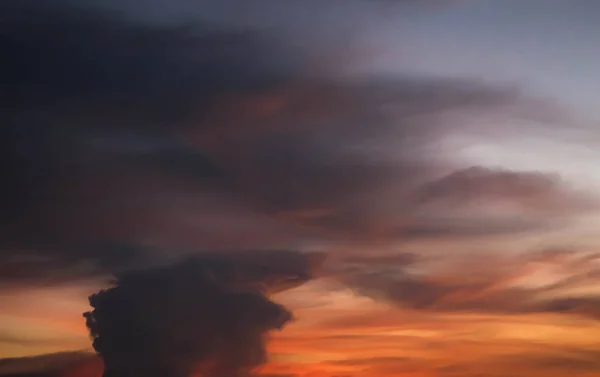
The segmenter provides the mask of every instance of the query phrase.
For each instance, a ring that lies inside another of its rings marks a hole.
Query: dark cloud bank
[[[340,80],[332,73],[330,57],[339,55],[333,46],[294,47],[297,41],[278,38],[278,34],[203,23],[171,27],[127,19],[124,15],[76,6],[64,1],[36,2],[3,2],[2,11],[2,80],[11,90],[4,92],[0,141],[3,179],[0,241],[4,266],[10,266],[10,280],[36,280],[42,269],[39,263],[51,263],[57,272],[82,261],[92,261],[97,274],[106,274],[145,260],[145,249],[127,244],[142,244],[180,250],[260,248],[269,245],[295,247],[307,241],[364,238],[383,233],[392,237],[515,232],[514,228],[494,218],[488,223],[477,219],[482,230],[471,230],[469,223],[446,226],[414,206],[413,190],[419,190],[419,184],[453,168],[426,145],[456,127],[451,114],[512,109],[528,101],[512,89],[490,87],[477,82],[415,78]],[[540,177],[541,190],[570,209],[575,193],[560,190]],[[440,190],[428,188],[421,200],[428,200]],[[511,173],[501,173],[497,180],[512,181]],[[396,223],[416,223],[415,228],[401,229]],[[546,222],[535,217],[524,228]]]
[[[0,280],[7,289],[28,285],[58,283],[92,277],[117,276],[114,286],[89,298],[93,311],[86,315],[97,352],[105,359],[105,377],[153,375],[186,376],[199,367],[208,376],[241,376],[265,360],[264,341],[269,331],[283,327],[292,317],[287,310],[269,299],[269,294],[308,281],[319,258],[296,252],[255,252],[247,250],[282,245],[289,249],[308,241],[367,240],[373,237],[466,237],[485,234],[507,234],[548,225],[549,214],[536,212],[542,205],[528,198],[554,203],[554,213],[581,209],[581,196],[544,175],[496,171],[487,169],[463,171],[427,149],[428,143],[459,126],[451,120],[453,114],[521,108],[526,101],[517,91],[468,81],[409,78],[342,80],[332,74],[332,58],[341,55],[333,47],[295,50],[293,41],[282,41],[273,34],[198,23],[183,27],[169,27],[125,19],[123,15],[73,6],[60,1],[37,2],[2,2],[0,46],[5,57],[0,63],[0,80],[11,90],[3,91],[0,130],[0,158],[4,184],[0,187]],[[522,208],[525,221],[517,224],[513,218],[459,219],[438,218],[438,207],[450,212],[474,198],[512,200]],[[440,287],[407,280],[389,286],[414,306],[425,306],[411,292],[428,292],[423,297],[434,299]],[[198,254],[184,260],[178,250],[193,250]],[[209,254],[205,250],[245,250],[245,252]],[[442,172],[462,171],[442,179]]]

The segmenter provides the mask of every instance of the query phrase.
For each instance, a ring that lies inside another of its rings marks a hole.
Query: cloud
[[[346,237],[401,240],[444,239],[452,240],[491,236],[510,236],[559,228],[575,217],[588,213],[597,208],[598,200],[594,195],[574,189],[553,174],[541,172],[524,172],[478,167],[457,170],[445,175],[431,179],[424,175],[428,168],[424,167],[419,173],[401,173],[397,176],[392,171],[381,175],[388,177],[389,181],[375,181],[365,176],[365,181],[374,186],[362,186],[359,193],[336,205],[336,200],[343,199],[340,195],[329,199],[328,211],[314,212],[304,218],[301,211],[295,220],[330,230],[341,229],[347,231]],[[400,177],[413,182],[395,182],[389,177]],[[353,186],[340,183],[340,190]]]
[[[342,377],[350,365],[367,373],[409,373],[441,363],[439,359],[421,360],[424,351],[398,355],[400,338],[406,347],[434,330],[401,328],[405,335],[389,334],[382,349],[368,333],[399,326],[397,322],[453,314],[519,315],[576,314],[594,322],[600,315],[598,296],[579,290],[598,283],[597,258],[572,251],[554,251],[521,257],[448,255],[436,264],[415,253],[387,254],[385,244],[439,238],[450,240],[496,236],[513,238],[520,234],[551,229],[596,207],[595,199],[574,189],[550,172],[524,172],[465,166],[440,142],[475,125],[486,132],[478,116],[490,114],[552,122],[558,117],[549,104],[532,100],[518,90],[466,79],[439,79],[398,74],[393,77],[344,77],[342,68],[364,53],[325,35],[316,43],[290,32],[215,22],[172,26],[62,1],[44,1],[3,2],[0,6],[0,44],[7,57],[0,62],[0,79],[10,87],[0,114],[0,167],[6,182],[0,189],[0,288],[28,287],[118,276],[115,286],[91,298],[94,309],[88,316],[98,350],[107,363],[108,373],[151,368],[153,373],[185,374],[191,370],[242,375],[266,359],[265,341],[270,332],[290,323],[291,311],[269,299],[271,294],[287,292],[315,277],[323,256],[281,251],[316,246],[341,251],[326,266],[323,276],[337,279],[363,296],[357,305],[349,295],[339,298],[326,289],[302,296],[309,315],[335,300],[338,315],[330,326],[354,326],[354,330],[317,339],[336,349],[321,348],[318,357],[352,349],[357,359],[324,363]],[[455,356],[458,352],[438,339],[417,344]],[[316,354],[303,324],[299,349]],[[378,305],[378,316],[354,319],[353,314],[368,312],[369,305]],[[273,375],[311,376],[299,369],[276,370]],[[80,376],[90,372],[85,362],[64,376]],[[365,247],[370,251],[353,255],[346,245]],[[547,283],[534,285],[548,276],[531,278],[538,270],[552,276]],[[307,328],[321,317],[307,317]],[[320,368],[312,377],[329,373]],[[334,22],[327,28],[340,30]]]
[[[582,211],[595,204],[591,197],[587,197],[583,194],[577,195],[576,191],[571,189],[555,175],[538,172],[525,172],[477,167],[473,167],[457,171],[435,181],[427,183],[417,192],[417,198],[421,204],[440,202],[456,206],[462,206],[484,202],[506,204],[512,204],[528,210],[543,213],[547,212],[554,213],[561,212]]]
[[[87,364],[96,358],[93,354],[84,352],[63,352],[57,353],[30,357],[14,358],[6,358],[0,360],[0,375],[12,375],[27,376],[36,374],[41,375],[47,374],[52,376],[59,375],[63,372],[71,369],[83,363]]]
[[[556,347],[548,350],[533,350],[518,354],[507,354],[489,358],[473,363],[456,364],[448,365],[436,369],[436,374],[443,377],[458,376],[468,376],[503,377],[508,376],[523,377],[538,373],[551,376],[575,375],[580,376],[590,376],[598,373],[600,369],[597,351]]]
[[[377,373],[378,374],[402,374],[422,372],[426,367],[425,364],[426,364],[425,360],[415,359],[407,357],[375,357],[371,358],[357,358],[344,360],[332,361],[328,363],[339,366],[346,366],[356,368],[358,369],[359,374]]]
[[[248,256],[197,256],[175,265],[132,273],[126,273],[118,277],[116,286],[91,296],[89,301],[94,310],[85,314],[90,333],[94,339],[94,347],[105,362],[104,376],[188,376],[195,371],[207,375],[246,375],[266,360],[265,339],[269,331],[279,329],[292,319],[292,314],[283,307],[269,300],[265,293],[271,290],[280,290],[281,284],[306,281],[311,278],[310,263],[294,253],[267,253]]]
[[[556,264],[540,261],[547,252],[522,254],[517,256],[504,256],[495,255],[454,257],[452,262],[445,260],[443,268],[433,266],[430,261],[417,259],[412,254],[405,257],[401,254],[383,260],[400,260],[404,263],[380,263],[381,258],[376,256],[370,261],[366,255],[357,263],[351,259],[345,263],[342,256],[338,261],[338,265],[330,267],[333,275],[360,294],[386,301],[405,308],[442,313],[468,313],[513,314],[547,313],[577,315],[597,320],[600,319],[600,296],[596,293],[575,293],[568,289],[596,285],[597,263],[580,263],[589,260],[589,253],[575,253],[571,260],[563,261],[558,269]]]
[[[544,354],[520,355],[512,355],[498,358],[497,363],[514,367],[519,369],[540,370],[549,370],[574,373],[589,372],[596,372],[600,371],[600,365],[598,351],[576,350],[578,351],[565,352],[561,356],[560,352]]]
[[[410,239],[437,238],[451,239],[472,237],[513,235],[535,231],[548,230],[561,227],[575,217],[591,213],[597,208],[599,201],[595,194],[573,188],[556,174],[545,172],[515,171],[477,166],[456,170],[440,177],[420,183],[399,200],[400,205],[392,209],[400,213],[406,220],[403,228],[390,229],[390,233]]]
[[[289,376],[304,376],[319,375],[317,370],[330,370],[330,368],[351,368],[349,369],[332,369],[338,371],[333,375],[344,376],[366,376],[376,373],[395,374],[393,373],[415,374],[427,372],[444,377],[456,376],[477,377],[524,377],[541,373],[551,376],[573,375],[578,376],[590,376],[599,371],[596,351],[581,349],[571,349],[567,347],[556,347],[535,349],[535,347],[519,354],[509,353],[464,362],[435,360],[401,357],[392,357],[354,358],[342,360],[331,360],[314,366],[315,370],[295,368],[296,373],[259,373],[264,377]],[[3,375],[17,374],[22,377],[31,376],[94,377],[102,375],[99,369],[101,362],[91,354],[81,353],[62,353],[28,358],[4,359],[0,372]]]
[[[46,284],[50,274],[64,280],[116,272],[155,260],[154,250],[188,250],[295,248],[308,244],[388,238],[463,237],[512,233],[544,227],[537,219],[502,218],[484,222],[478,217],[466,219],[427,213],[410,205],[415,188],[459,168],[438,149],[431,149],[441,137],[462,127],[464,119],[474,113],[512,112],[531,102],[516,90],[468,80],[410,77],[349,79],[332,73],[330,58],[341,56],[330,44],[299,44],[296,36],[221,23],[200,22],[185,26],[160,24],[66,1],[36,2],[3,3],[1,17],[4,31],[0,41],[9,58],[2,61],[1,78],[16,90],[0,115],[0,161],[6,184],[0,189],[1,216],[0,257],[7,267],[6,282],[26,280]]]

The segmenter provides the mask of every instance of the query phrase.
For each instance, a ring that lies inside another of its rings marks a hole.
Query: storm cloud
[[[117,278],[116,286],[90,296],[90,303],[93,310],[85,314],[90,333],[94,339],[94,348],[104,360],[106,377],[150,376],[190,376],[193,372],[206,376],[245,376],[266,360],[265,340],[269,331],[280,329],[292,319],[292,314],[282,306],[270,301],[266,295],[270,290],[281,291],[281,285],[293,281],[301,283],[311,279],[310,261],[292,253],[259,253],[247,257],[229,258],[225,255],[209,255],[197,256],[171,266],[123,274]]]
[[[0,195],[2,207],[1,259],[10,271],[6,279],[17,281],[21,275],[34,283],[36,275],[68,270],[69,264],[83,264],[90,274],[111,274],[144,262],[145,250],[183,250],[297,248],[305,244],[386,238],[460,237],[515,233],[547,227],[547,220],[518,213],[512,217],[482,221],[481,217],[454,213],[455,209],[432,209],[428,198],[443,187],[462,185],[453,179],[422,186],[462,167],[452,162],[436,145],[442,137],[462,127],[469,114],[495,113],[527,118],[552,107],[529,99],[513,87],[497,87],[471,80],[421,78],[412,76],[345,78],[334,69],[342,55],[352,65],[352,58],[328,42],[301,43],[296,34],[277,34],[249,26],[239,28],[223,22],[162,23],[96,7],[85,7],[66,1],[24,2],[2,4],[2,47],[8,57],[2,61],[2,80],[12,89],[1,112],[0,149],[4,183]],[[570,204],[578,194],[551,182],[546,197]],[[491,179],[514,181],[518,174],[489,172],[482,179],[469,174],[472,184],[486,189]],[[56,267],[45,271],[39,261]],[[514,201],[514,193],[498,192]]]
[[[533,103],[516,90],[466,80],[398,77],[384,79],[345,79],[331,75],[326,55],[295,48],[266,33],[215,25],[166,26],[130,19],[123,15],[54,2],[42,6],[25,3],[3,5],[3,46],[11,52],[3,62],[5,79],[15,90],[2,114],[2,166],[7,184],[2,187],[3,220],[2,251],[5,281],[53,281],[53,275],[72,280],[89,274],[108,275],[148,264],[165,250],[247,249],[378,238],[403,239],[514,234],[551,226],[552,215],[587,211],[593,202],[549,174],[534,172],[515,172],[481,168],[466,169],[450,162],[436,141],[461,126],[469,114],[510,112],[513,116],[530,116],[531,111],[513,113]],[[481,208],[482,203],[510,202],[513,212],[499,215]],[[425,291],[438,291],[425,283]]]
[[[448,75],[429,76],[409,61],[430,33],[414,29],[417,11],[447,8],[450,1],[328,1],[224,0],[159,2],[144,0],[121,1],[25,0],[0,3],[0,80],[8,90],[0,92],[0,208],[0,296],[5,297],[0,344],[15,355],[52,350],[51,342],[66,348],[89,345],[81,316],[90,302],[85,317],[95,350],[104,362],[106,377],[169,376],[244,377],[257,372],[272,376],[310,376],[309,364],[332,375],[361,377],[370,374],[481,374],[449,357],[467,355],[479,360],[508,350],[496,348],[503,321],[558,342],[566,322],[580,322],[572,344],[593,344],[587,333],[600,319],[600,300],[594,289],[600,275],[597,254],[567,250],[531,252],[529,245],[542,248],[562,240],[562,231],[574,224],[594,225],[599,199],[552,171],[538,170],[538,161],[553,154],[535,144],[522,171],[512,150],[540,137],[577,139],[583,134],[565,135],[565,126],[575,126],[556,101],[529,96],[527,82],[520,86]],[[578,354],[573,361],[559,350],[522,363],[522,368],[596,370],[595,354]],[[68,376],[100,373],[100,360],[87,354]],[[274,368],[256,371],[267,359],[267,340],[283,327],[287,331],[272,337]],[[517,361],[500,357],[483,360],[484,367]],[[560,171],[584,176],[576,162]],[[489,349],[471,341],[475,335],[489,338]],[[512,346],[516,331],[506,331],[507,347]],[[61,318],[38,331],[35,323]],[[379,42],[392,50],[380,58]],[[295,314],[307,321],[290,326]],[[56,369],[73,369],[58,359]],[[538,338],[526,346],[538,350]]]

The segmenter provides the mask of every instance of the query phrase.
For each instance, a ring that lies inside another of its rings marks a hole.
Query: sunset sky
[[[1,79],[10,88],[2,94],[0,148],[3,176],[0,245],[0,359],[0,374],[45,370],[64,377],[101,376],[102,367],[86,354],[94,351],[83,314],[91,309],[87,296],[112,286],[112,275],[128,276],[115,283],[124,301],[133,300],[148,316],[140,322],[174,337],[206,337],[193,369],[207,377],[230,377],[201,372],[217,366],[238,372],[248,366],[264,377],[600,377],[600,69],[600,3],[596,0],[121,0],[2,1],[0,12]],[[243,347],[260,343],[267,332],[267,363],[257,363]],[[68,362],[74,353],[57,354],[42,362],[37,355],[84,351],[83,361]],[[224,365],[223,350],[235,346],[236,365]],[[238,304],[235,291],[242,286],[253,294]],[[165,307],[175,323],[161,328]],[[213,319],[192,318],[197,309]],[[211,291],[214,282],[226,299]],[[221,334],[218,327],[240,329]],[[287,322],[283,307],[293,314]]]

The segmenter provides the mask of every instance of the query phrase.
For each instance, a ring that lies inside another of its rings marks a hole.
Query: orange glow
[[[355,294],[326,280],[322,279],[277,295],[276,299],[294,311],[296,320],[282,331],[272,334],[269,345],[270,361],[259,369],[261,373],[277,375],[291,374],[304,377],[356,376],[360,377],[391,376],[476,376],[483,371],[490,377],[507,375],[516,376],[584,377],[598,376],[589,370],[600,371],[598,344],[600,337],[600,324],[595,320],[557,314],[510,315],[506,314],[487,315],[470,313],[456,314],[426,312],[399,308]],[[38,296],[32,292],[32,300],[25,300],[21,294],[21,303],[3,314],[3,324],[24,321],[36,327],[19,325],[23,336],[31,337],[31,342],[15,348],[13,344],[2,344],[2,355],[15,356],[65,350],[65,348],[82,348],[89,343],[80,313],[84,308],[80,300],[72,299],[69,305],[61,304],[63,309],[36,306],[33,298]],[[65,371],[62,377],[100,376],[102,368],[100,361],[77,364]],[[63,340],[44,344],[43,339],[50,336]],[[44,317],[42,310],[52,312],[52,317]],[[54,294],[59,295],[61,290],[54,290]],[[24,316],[26,310],[33,314]]]

